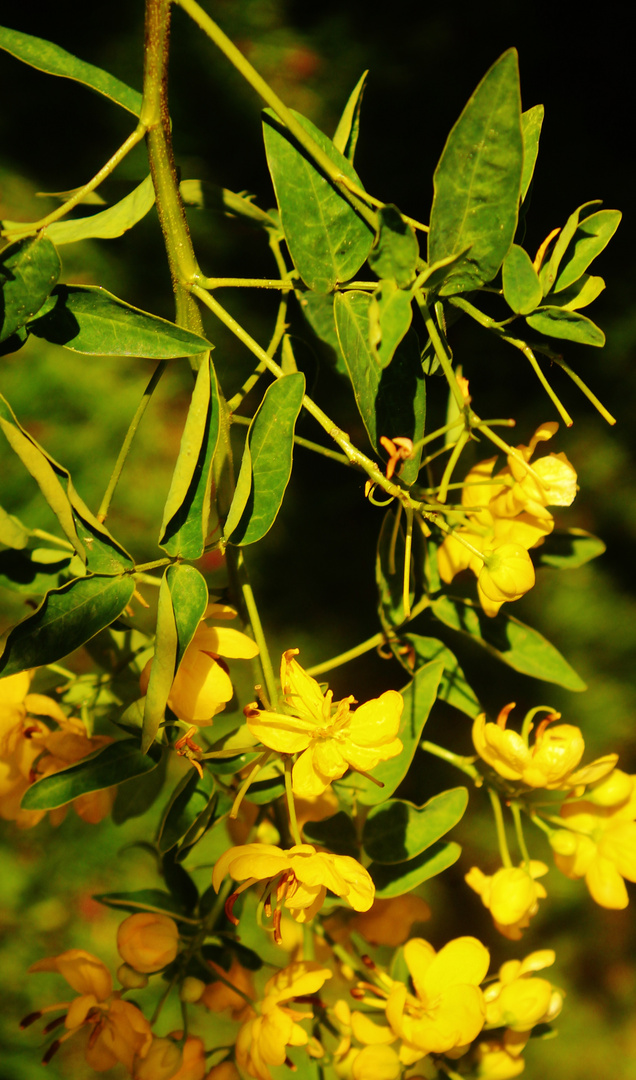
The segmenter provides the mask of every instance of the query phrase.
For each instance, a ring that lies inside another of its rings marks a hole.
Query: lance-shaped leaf
[[[211,359],[207,359],[199,369],[181,441],[180,449],[163,514],[159,544],[169,555],[192,559],[199,558],[203,553],[209,525],[213,461],[220,430],[221,409],[217,381]]]
[[[44,497],[58,520],[63,531],[89,569],[96,573],[119,574],[122,570],[133,566],[133,560],[126,550],[114,539],[104,525],[97,520],[74,489],[69,472],[46,453],[40,445],[20,426],[7,401],[0,394],[0,428],[14,451],[36,481]]]
[[[391,648],[397,660],[412,670],[416,670],[421,666],[433,661],[442,661],[444,668],[438,692],[438,699],[458,709],[473,719],[482,710],[475,693],[469,684],[457,659],[450,649],[436,638],[406,632],[398,639],[391,642]]]
[[[406,800],[392,799],[371,809],[364,825],[362,839],[365,852],[375,862],[385,864],[397,864],[414,858],[441,838],[461,820],[468,802],[468,791],[464,786],[444,791],[432,798],[423,806],[419,807]]]
[[[136,585],[132,576],[108,576],[90,575],[83,578],[78,578],[47,594],[35,612],[7,632],[0,641],[0,648],[4,646],[0,659],[0,675],[4,677],[31,668],[56,662],[84,644],[119,617],[131,600]]]
[[[397,208],[392,205],[387,205],[378,210],[379,226],[378,235],[369,255],[369,263],[379,279],[393,279],[400,289],[408,288],[413,282],[419,255],[419,247],[414,230],[402,217]]]
[[[338,123],[333,139],[333,146],[353,164],[359,132],[361,104],[369,70],[365,70],[356,85],[349,98]]]
[[[576,311],[569,310],[558,306],[543,306],[527,317],[526,321],[531,328],[548,336],[601,348],[605,343],[605,334],[592,320]]]
[[[258,541],[269,531],[277,516],[291,475],[295,426],[305,392],[305,376],[298,371],[278,378],[267,390],[249,427],[234,498],[225,526],[226,541],[236,545],[246,545]]]
[[[373,806],[383,802],[394,792],[407,773],[418,745],[423,729],[436,698],[444,664],[437,662],[426,665],[418,670],[409,684],[401,691],[404,701],[398,736],[404,746],[402,752],[395,757],[381,763],[372,771],[373,780],[354,771],[343,780],[336,783],[337,790],[345,789],[362,804]]]
[[[565,225],[560,231],[552,247],[549,259],[545,261],[540,271],[540,278],[544,295],[551,291],[556,279],[561,262],[568,248],[577,229],[582,212],[590,207],[600,205],[600,200],[592,200],[581,205],[570,215]]]
[[[133,818],[147,813],[159,796],[165,781],[169,755],[164,753],[157,768],[122,783],[119,787],[111,815],[114,824],[120,825]],[[138,738],[135,738],[135,745],[138,745]]]
[[[333,816],[317,821],[308,821],[303,826],[303,834],[308,840],[319,844],[335,854],[349,856],[358,860],[360,856],[360,847],[357,837],[356,828],[350,816],[345,811],[340,811]]]
[[[377,357],[380,367],[383,371],[390,363],[398,346],[408,331],[412,320],[412,295],[405,290],[398,288],[393,279],[382,280],[377,290],[373,293],[369,307],[369,342]]]
[[[18,59],[43,72],[77,81],[102,94],[136,116],[141,113],[142,95],[102,69],[80,60],[60,47],[46,40],[0,26],[0,47],[10,53]]]
[[[578,280],[592,262],[606,247],[619,225],[622,217],[621,212],[614,210],[600,210],[579,221],[580,212],[589,206],[598,205],[597,201],[580,206],[569,219],[557,240],[546,271],[541,275],[545,296],[551,288],[555,295],[568,288]]]
[[[21,522],[18,518],[13,515],[8,513],[4,508],[0,506],[0,543],[8,547],[15,549],[24,549],[27,545],[33,532]]]
[[[539,142],[544,115],[544,106],[539,104],[523,112],[521,116],[521,121],[523,144],[523,166],[521,186],[521,203],[525,201],[534,173],[539,147]]]
[[[65,244],[91,238],[100,238],[107,239],[119,237],[145,217],[155,203],[155,192],[150,174],[131,192],[116,204],[91,216],[54,222],[47,227],[46,234],[57,245]],[[5,227],[10,227],[11,223],[5,223]]]
[[[53,290],[44,308],[46,312],[28,324],[30,332],[50,342],[80,353],[95,355],[144,357],[154,359],[168,359],[199,354],[213,348],[205,339],[168,321],[127,304],[99,286],[60,285]]]
[[[179,903],[167,892],[156,889],[147,889],[128,892],[96,894],[93,899],[106,906],[117,910],[131,913],[148,912],[168,915],[178,921],[185,918],[187,922],[192,921],[183,915]]]
[[[472,602],[458,598],[438,597],[431,605],[432,614],[444,624],[466,636],[485,649],[492,655],[517,671],[535,678],[555,683],[573,691],[580,691],[586,688],[585,683],[553,645],[535,630],[513,617],[500,612],[495,618],[489,618]]]
[[[50,810],[66,804],[79,796],[107,788],[144,774],[156,768],[160,759],[160,750],[152,757],[142,754],[135,740],[124,739],[107,745],[88,757],[64,769],[43,778],[30,786],[22,798],[22,808],[30,810]]]
[[[55,247],[49,238],[41,234],[15,242],[7,246],[0,255],[0,343],[9,338],[40,310],[57,281],[61,270],[61,263]]]
[[[382,370],[378,355],[369,342],[371,296],[363,291],[352,290],[336,294],[334,309],[337,334],[361,416],[373,447],[378,454],[387,455],[379,441],[380,437],[407,437],[416,442],[423,436],[426,408],[426,387],[416,335],[411,330],[401,342],[388,366]],[[408,485],[416,479],[421,458],[421,447],[399,468],[399,476]]]
[[[326,348],[328,358],[340,375],[348,378],[348,372],[340,346],[335,326],[334,309],[334,294],[322,294],[309,291],[297,291],[296,296],[302,312],[311,327]]]
[[[321,172],[289,132],[267,109],[264,114],[264,136],[267,158],[281,215],[281,221],[292,260],[302,279],[309,288],[321,293],[331,292],[337,284],[353,277],[367,258],[373,239],[373,232],[350,204]],[[298,113],[296,118],[342,173],[360,187],[361,183],[350,162],[319,129]]]
[[[176,786],[166,806],[159,825],[157,836],[158,851],[162,854],[168,852],[184,839],[201,814],[209,809],[214,797],[214,780],[206,770],[202,779],[193,767]],[[210,813],[214,810],[212,805]]]
[[[450,273],[441,291],[446,296],[469,290],[493,280],[511,245],[517,225],[523,167],[523,147],[517,50],[509,49],[491,67],[472,95],[450,134],[434,175],[434,195],[430,221],[428,260],[431,264],[469,248],[466,262]]]
[[[208,590],[204,578],[196,568],[185,564],[176,564],[168,567],[160,586],[158,604],[155,649],[145,700],[142,730],[142,748],[145,752],[152,745],[164,716],[168,699],[176,673],[185,653],[204,614],[208,603]]]
[[[454,864],[458,859],[462,850],[459,844],[452,842],[437,842],[419,855],[408,861],[392,865],[377,863],[371,863],[368,870],[375,884],[376,898],[387,899],[410,892],[423,882],[436,876]]]
[[[503,263],[502,278],[504,297],[512,310],[518,314],[527,314],[533,311],[541,302],[543,295],[538,273],[535,269],[528,253],[520,246],[513,244],[510,249]]]
[[[45,548],[31,550],[17,550],[13,549],[0,551],[0,586],[29,595],[41,595],[61,585],[60,576],[67,572],[73,556],[71,552]]]
[[[534,553],[537,565],[561,569],[576,569],[604,553],[606,549],[605,543],[599,538],[579,528],[571,528],[567,530],[556,530],[546,537],[544,542]]]

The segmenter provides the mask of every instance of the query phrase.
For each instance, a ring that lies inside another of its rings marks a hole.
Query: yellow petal
[[[379,698],[371,700],[359,706],[351,716],[349,730],[352,740],[359,745],[365,747],[377,747],[396,738],[399,728],[404,703],[401,694],[396,691],[390,690],[382,694]]]
[[[239,631],[225,627],[207,627],[202,623],[195,634],[197,648],[209,652],[229,658],[237,658],[250,659],[258,655],[259,649],[254,641]]]
[[[628,906],[629,898],[624,881],[614,863],[608,859],[597,856],[592,862],[585,876],[586,883],[592,897],[599,905],[609,909],[623,909]]]
[[[264,710],[246,711],[247,725],[251,733],[266,746],[281,753],[294,753],[303,751],[309,746],[315,727],[313,720],[303,719]]]
[[[322,725],[325,718],[325,698],[318,683],[308,675],[294,657],[300,650],[291,648],[284,653],[281,662],[281,683],[284,694],[294,712],[306,719]]]
[[[455,939],[445,945],[437,954],[425,973],[424,980],[427,995],[435,995],[459,984],[470,984],[478,987],[487,973],[490,959],[488,950],[476,938],[467,936]]]

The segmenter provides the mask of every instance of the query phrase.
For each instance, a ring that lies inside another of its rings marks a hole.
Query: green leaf
[[[418,280],[419,286],[429,293],[437,292],[455,270],[469,262],[470,248],[465,250],[440,260],[427,267]]]
[[[445,870],[457,861],[461,853],[461,846],[454,842],[439,842],[413,859],[393,865],[371,863],[368,869],[376,888],[376,898],[387,899],[410,892],[423,882],[432,878]]]
[[[159,544],[169,555],[192,559],[199,558],[203,553],[209,525],[213,460],[219,437],[221,410],[217,380],[211,359],[200,365],[181,441],[180,449],[163,514]]]
[[[43,778],[30,786],[22,798],[22,808],[32,810],[49,810],[62,806],[82,795],[107,788],[144,774],[156,768],[159,760],[159,754],[152,758],[142,754],[136,740],[123,739],[107,745],[88,757],[64,769]]]
[[[69,472],[49,456],[29,434],[20,426],[7,401],[0,394],[0,427],[11,447],[34,478],[67,537],[83,560],[93,572],[119,574],[122,570],[133,566],[133,559],[93,515],[75,490]]]
[[[166,753],[162,755],[157,768],[122,783],[118,788],[117,796],[111,814],[114,824],[119,825],[133,818],[144,815],[154,804],[160,794],[165,782],[167,766],[170,755]]]
[[[571,528],[567,530],[557,530],[546,537],[544,543],[538,548],[533,553],[536,564],[540,566],[547,566],[559,569],[576,569],[604,553],[606,549],[605,543],[599,538],[579,528]]]
[[[354,771],[343,780],[336,783],[337,789],[345,788],[362,804],[372,806],[382,803],[394,792],[408,772],[431,709],[435,701],[443,670],[443,663],[435,662],[420,668],[411,681],[401,692],[404,700],[404,705],[398,736],[403,744],[403,750],[398,756],[380,763],[371,773],[376,782]]]
[[[357,837],[355,826],[350,816],[342,810],[330,817],[319,821],[308,821],[303,826],[303,835],[310,841],[325,847],[334,854],[349,856],[359,860],[360,854],[360,847]]]
[[[0,543],[15,549],[24,549],[27,545],[32,534],[30,529],[23,525],[21,521],[13,515],[9,513],[0,506]]]
[[[200,815],[208,809],[209,804],[215,801],[213,778],[205,771],[203,781],[192,767],[182,778],[175,788],[166,806],[158,828],[157,841],[159,853],[164,854],[176,846],[188,833]]]
[[[539,142],[544,115],[544,106],[539,104],[523,112],[521,116],[521,121],[523,144],[523,167],[521,185],[521,203],[525,201],[534,173],[539,147]]]
[[[183,917],[179,904],[170,894],[162,890],[154,889],[146,889],[130,892],[96,894],[93,898],[100,903],[116,910],[136,913],[140,911],[165,914],[177,920]]]
[[[530,315],[526,316],[526,321],[531,328],[548,336],[598,347],[602,347],[605,343],[605,336],[603,332],[592,320],[577,312],[555,306],[543,306]]]
[[[396,799],[388,801],[371,809],[364,825],[362,839],[365,852],[375,863],[390,864],[400,863],[414,858],[441,838],[461,820],[468,802],[468,791],[464,786],[441,792],[419,808],[409,801]]]
[[[351,94],[344,109],[333,138],[333,146],[349,160],[353,163],[359,132],[361,104],[369,70],[365,70],[359,80]]]
[[[550,294],[551,306],[557,306],[562,309],[574,311],[587,306],[595,300],[605,288],[605,283],[602,277],[583,274],[574,284],[559,292]]]
[[[135,587],[133,576],[106,576],[90,575],[83,578],[78,578],[47,594],[35,612],[7,632],[0,641],[0,649],[4,646],[0,660],[0,674],[4,677],[31,668],[56,662],[84,644],[119,617],[130,601]]]
[[[142,95],[105,71],[78,59],[60,47],[43,39],[0,26],[0,47],[10,53],[18,59],[46,73],[71,79],[84,84],[99,93],[109,98],[136,116],[141,115]]]
[[[492,280],[498,271],[511,245],[517,225],[523,166],[523,150],[517,50],[509,49],[491,67],[472,95],[450,134],[434,175],[434,193],[428,242],[428,263],[433,263],[470,248],[467,261],[449,276],[441,291],[445,296],[467,291]]]
[[[605,248],[618,228],[622,215],[618,210],[600,210],[579,222],[577,227],[562,257],[559,273],[554,282],[554,292],[558,293],[572,285],[587,269],[590,264]]]
[[[154,741],[165,716],[165,710],[174,679],[176,669],[177,647],[177,629],[170,588],[166,571],[160,585],[157,612],[155,649],[145,698],[142,731],[141,747],[143,752],[148,752]]]
[[[50,342],[80,353],[91,355],[130,356],[158,359],[167,359],[200,354],[213,347],[206,340],[166,320],[132,307],[99,286],[60,285],[53,289],[44,314],[29,323],[30,332]]]
[[[565,225],[559,233],[552,247],[549,260],[543,264],[539,273],[544,295],[550,292],[556,279],[560,264],[571,242],[578,227],[581,212],[593,206],[600,205],[600,200],[592,200],[581,205],[570,215]]]
[[[355,275],[366,259],[373,240],[372,231],[350,204],[318,169],[288,131],[268,109],[264,112],[264,136],[267,158],[281,215],[281,221],[292,260],[302,279],[309,288],[320,293],[330,293],[337,284],[348,280]],[[342,173],[360,187],[361,183],[351,164],[324,134],[300,114],[295,113],[296,118]]]
[[[348,370],[340,346],[335,326],[334,309],[334,294],[322,294],[309,291],[297,291],[296,296],[302,312],[316,335],[327,349],[329,360],[340,374],[348,378]]]
[[[58,279],[61,271],[61,264],[55,245],[41,232],[37,237],[25,238],[5,247],[0,256],[0,343],[9,338],[35,315],[43,305]]]
[[[234,498],[225,527],[226,541],[235,545],[247,545],[260,540],[272,527],[281,505],[291,475],[295,424],[301,408],[305,390],[305,377],[299,371],[282,376],[269,386],[249,427]]]
[[[382,370],[389,365],[399,344],[408,331],[412,320],[412,297],[410,293],[398,287],[392,279],[382,280],[379,287],[372,295],[369,307],[369,340]]]
[[[176,670],[179,666],[199,624],[205,613],[209,600],[208,587],[202,574],[193,566],[177,563],[167,568],[166,579],[171,597],[177,634]]]
[[[413,282],[419,257],[419,247],[414,230],[402,217],[397,207],[389,204],[382,207],[378,212],[379,224],[378,235],[368,256],[369,264],[380,279],[393,279],[400,289],[407,289]]]
[[[379,441],[381,436],[392,438],[396,436],[409,437],[416,443],[423,436],[426,405],[426,388],[416,334],[411,330],[399,345],[390,364],[383,371],[376,353],[370,343],[370,314],[371,296],[363,291],[353,290],[336,294],[334,308],[337,334],[359,409],[372,445],[378,455],[387,456]],[[416,480],[421,458],[421,446],[413,456],[402,464],[399,475],[406,485]]]
[[[405,633],[391,646],[397,659],[403,660],[399,650],[401,641],[407,642],[414,650],[416,671],[421,665],[434,661],[440,661],[445,665],[438,692],[438,698],[463,712],[470,717],[474,718],[483,710],[457,659],[449,648],[436,638],[409,633]]]
[[[56,245],[71,243],[90,238],[101,238],[108,239],[118,237],[131,228],[148,214],[155,202],[155,194],[152,178],[149,174],[143,182],[119,202],[103,211],[85,217],[54,222],[47,227],[46,234]]]
[[[73,554],[67,551],[43,548],[32,550],[10,550],[0,551],[0,586],[22,593],[33,595],[43,594],[60,585],[60,575],[68,571]]]
[[[478,606],[467,600],[442,596],[432,602],[431,609],[434,616],[444,624],[466,636],[485,649],[492,655],[520,673],[560,685],[572,691],[586,690],[585,684],[556,648],[535,630],[516,619],[501,612],[494,618],[487,617]]]
[[[502,270],[502,277],[504,298],[512,310],[518,314],[527,314],[534,310],[541,302],[543,295],[539,276],[533,265],[532,261],[526,251],[518,245],[513,244],[504,260]]]

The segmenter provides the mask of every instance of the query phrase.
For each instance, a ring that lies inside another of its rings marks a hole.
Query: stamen
[[[238,897],[239,893],[235,891],[226,901],[224,907],[225,913],[228,919],[233,925],[238,926],[239,924],[239,920],[233,913],[233,907]]]
[[[65,1013],[60,1016],[56,1018],[51,1021],[44,1027],[43,1032],[44,1034],[48,1034],[65,1021],[67,1014]]]
[[[35,1022],[40,1019],[43,1014],[41,1010],[39,1010],[29,1014],[22,1019],[19,1024],[20,1029],[23,1030],[31,1025]]]
[[[42,1064],[44,1065],[48,1064],[59,1048],[62,1042],[62,1039],[56,1039],[47,1050],[42,1059]]]

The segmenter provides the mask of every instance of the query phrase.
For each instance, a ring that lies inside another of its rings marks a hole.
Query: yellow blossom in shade
[[[117,932],[117,948],[122,958],[129,966],[142,973],[152,973],[160,970],[172,962],[177,954],[179,942],[179,930],[174,920],[168,916],[159,913],[141,912],[130,916],[121,923]]]
[[[258,654],[258,646],[251,638],[237,630],[226,627],[211,627],[202,621],[197,628],[190,644],[186,650],[173,683],[168,700],[168,704],[177,717],[194,726],[205,726],[211,723],[215,715],[222,711],[233,695],[233,688],[227,665],[223,659],[252,659]],[[235,614],[233,610],[223,605],[211,605],[206,615],[211,618],[226,618]],[[146,666],[141,676],[140,682],[142,693],[146,692],[150,676],[152,659]]]
[[[576,770],[585,749],[584,741],[579,727],[567,724],[554,725],[551,720],[559,718],[559,714],[551,714],[539,724],[533,746],[529,746],[521,735],[506,726],[509,713],[515,707],[513,703],[502,709],[496,723],[486,722],[485,714],[480,714],[474,721],[472,731],[473,742],[478,755],[500,775],[508,780],[515,781],[533,788],[545,788],[549,790],[566,790],[577,785],[609,773],[617,761],[617,755],[608,755],[581,770]]]
[[[349,768],[367,773],[381,762],[399,754],[404,747],[397,737],[404,701],[397,691],[389,690],[352,711],[350,707],[354,700],[351,696],[335,704],[331,690],[323,693],[317,681],[310,677],[295,659],[298,649],[290,649],[283,654],[281,665],[281,683],[287,712],[279,713],[260,709],[255,703],[245,709],[249,731],[266,746],[280,753],[300,755],[293,766],[292,783],[294,794],[307,799],[322,794],[332,781],[342,777]]]
[[[236,895],[258,881],[265,881],[263,896],[266,914],[273,912],[275,936],[280,941],[280,920],[283,906],[297,921],[303,923],[309,921],[321,908],[328,889],[344,900],[356,911],[367,911],[372,905],[374,894],[374,885],[367,871],[354,858],[318,851],[310,844],[300,844],[286,850],[267,844],[248,844],[225,851],[216,864],[213,872],[212,883],[217,892],[227,873],[236,881],[245,882],[228,901],[225,908],[230,915]]]
[[[38,961],[29,968],[30,972],[58,972],[79,995],[71,1001],[61,1002],[26,1017],[21,1024],[25,1027],[36,1021],[44,1013],[65,1008],[64,1024],[67,1030],[65,1034],[53,1042],[43,1059],[45,1063],[49,1061],[62,1042],[84,1026],[91,1028],[85,1055],[89,1066],[97,1071],[105,1071],[120,1062],[132,1073],[134,1059],[147,1053],[152,1041],[152,1033],[150,1025],[137,1006],[121,999],[121,992],[113,992],[110,972],[98,958],[83,950],[73,949],[57,956]]]
[[[226,1059],[213,1067],[205,1076],[205,1080],[242,1080],[234,1062]]]
[[[169,1038],[153,1038],[152,1042],[144,1057],[136,1060],[133,1066],[133,1080],[172,1080],[182,1064],[182,1054],[181,1050],[175,1041]]]
[[[562,1010],[563,994],[547,980],[535,974],[554,962],[555,956],[553,950],[540,950],[531,954],[522,961],[516,960],[506,961],[499,970],[498,980],[488,985],[483,992],[486,1005],[486,1020],[490,1027],[505,1027],[514,1032],[526,1033],[537,1024],[551,1022]]]
[[[350,929],[359,933],[372,945],[386,945],[394,947],[402,944],[409,938],[413,924],[426,921],[431,917],[430,907],[423,899],[412,893],[406,893],[397,897],[386,899],[376,898],[369,911],[355,915],[348,924]]]
[[[632,786],[631,793],[622,801],[606,807],[587,800],[564,801],[560,812],[565,828],[550,835],[556,866],[567,876],[573,879],[584,878],[593,899],[601,906],[612,909],[622,909],[628,906],[629,899],[624,879],[636,883],[636,787]]]
[[[258,1015],[248,1020],[240,1029],[236,1041],[236,1061],[239,1067],[257,1080],[271,1080],[270,1067],[285,1064],[288,1046],[306,1046],[309,1042],[309,1035],[300,1022],[313,1016],[312,1010],[300,1011],[291,1007],[294,997],[304,998],[317,994],[332,973],[318,963],[309,961],[298,961],[279,971],[266,983],[263,998],[258,1007]]]
[[[207,1068],[204,1042],[199,1038],[194,1036],[188,1036],[183,1046],[181,1065],[169,1080],[204,1080]],[[182,1032],[173,1032],[172,1037],[181,1038],[183,1034]],[[154,1076],[151,1080],[155,1080]]]
[[[480,1041],[475,1048],[474,1055],[476,1067],[475,1075],[478,1080],[511,1080],[522,1073],[526,1066],[521,1054],[527,1043],[529,1036],[506,1031],[502,1038],[490,1040]]]
[[[244,1022],[252,1011],[249,1001],[245,998],[255,999],[255,993],[251,973],[234,958],[230,968],[227,972],[214,962],[209,962],[210,966],[219,977],[213,982],[206,985],[198,1000],[208,1009],[213,1012],[222,1012],[228,1009],[233,1020]]]
[[[386,1007],[386,1015],[393,1032],[402,1039],[400,1058],[403,1064],[412,1064],[426,1054],[461,1050],[474,1040],[482,1029],[485,1019],[485,1006],[480,984],[488,971],[489,951],[474,937],[461,937],[450,942],[437,953],[429,943],[419,938],[412,939],[404,945],[404,956],[416,994],[411,994],[403,983],[395,982],[390,991]]]
[[[491,876],[484,875],[479,868],[473,867],[465,876],[465,881],[480,896],[484,906],[490,910],[496,927],[503,935],[512,940],[519,940],[522,935],[522,930],[528,927],[530,919],[538,912],[538,900],[547,897],[546,889],[534,879],[546,874],[549,868],[541,861],[531,860],[529,867],[524,866],[503,868]]]

